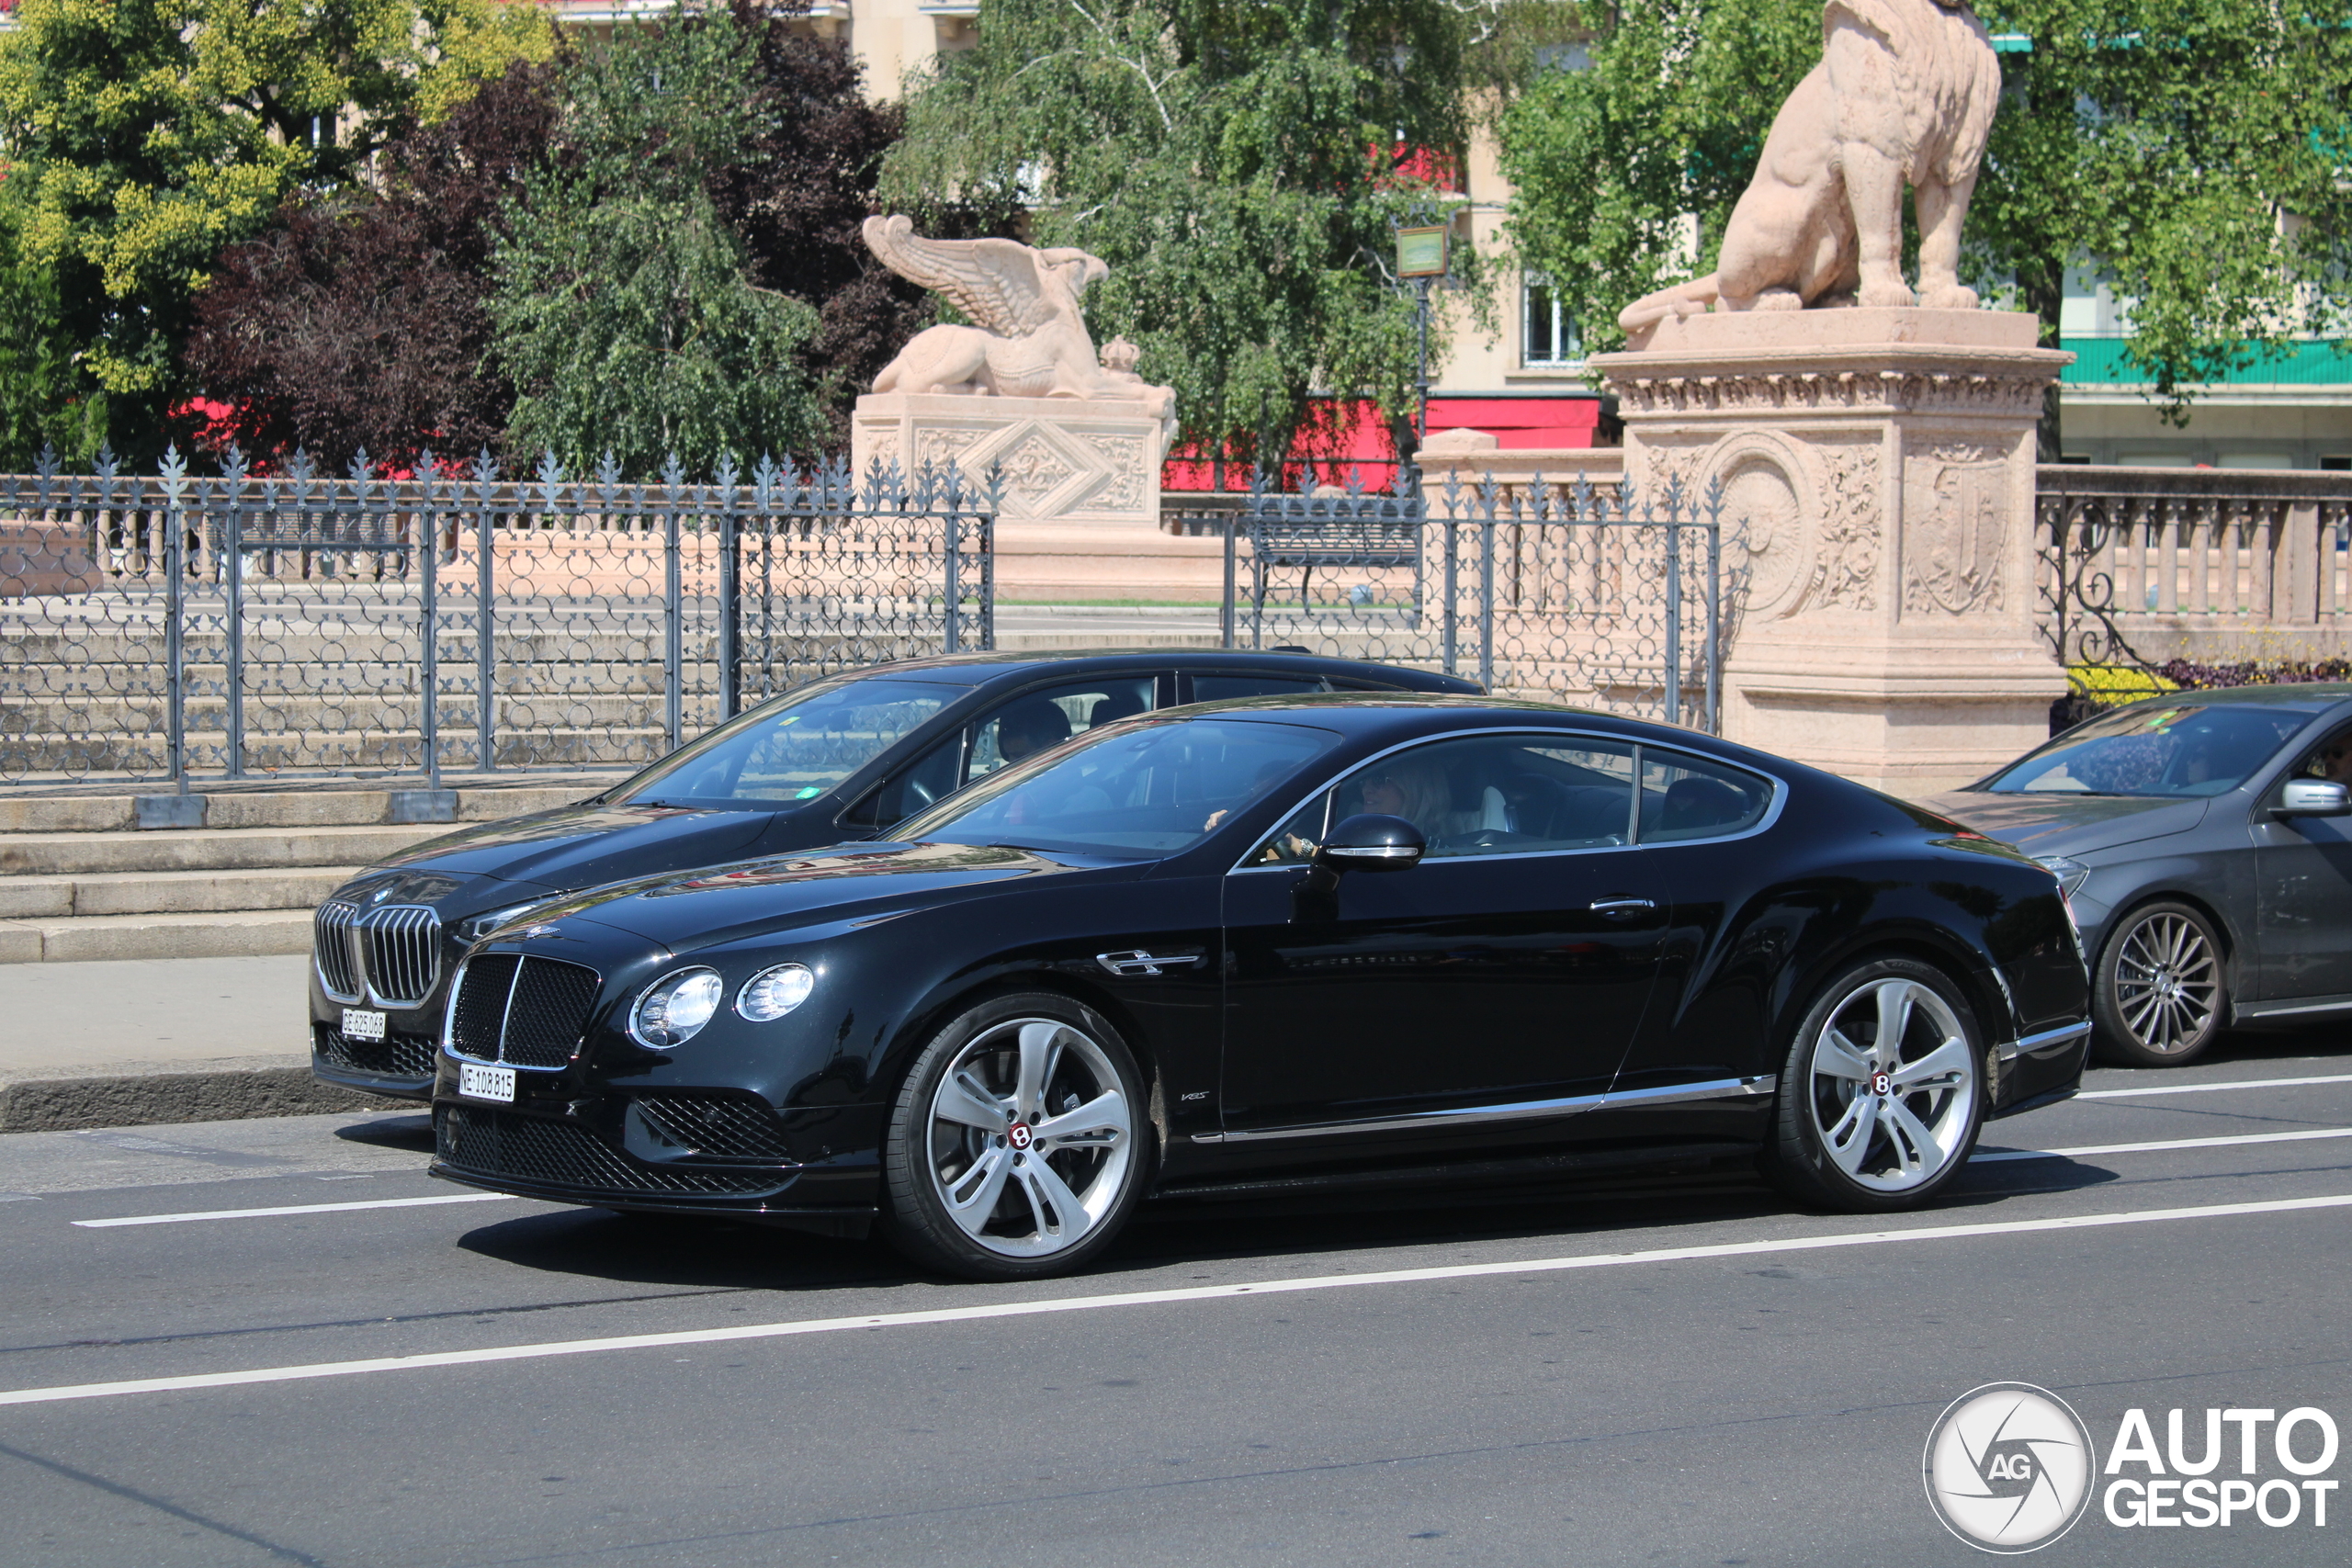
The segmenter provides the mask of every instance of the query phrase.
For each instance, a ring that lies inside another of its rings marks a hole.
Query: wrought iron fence
[[[1453,476],[1431,491],[1408,471],[1384,493],[1326,487],[1293,494],[1260,488],[1229,512],[1203,511],[1197,527],[1221,527],[1227,542],[1221,636],[1226,647],[1287,647],[1474,676],[1494,692],[1565,702],[1720,730],[1723,656],[1745,585],[1745,568],[1726,568],[1721,488],[1697,497],[1674,485],[1645,505],[1630,484],[1530,478],[1465,485]]]
[[[34,475],[0,477],[0,784],[115,778],[132,782],[360,773],[424,773],[631,765],[652,760],[747,705],[820,674],[893,658],[993,646],[993,492],[949,469],[854,475],[841,463],[803,469],[764,459],[747,475],[724,463],[707,482],[690,480],[673,458],[658,482],[623,482],[611,461],[576,479],[548,457],[529,478],[507,478],[486,454],[457,474],[424,460],[415,477],[379,477],[361,456],[344,479],[320,475],[299,455],[281,474],[257,475],[233,452],[216,478],[193,475],[175,454],[155,476],[121,475],[108,457],[93,475],[63,475],[48,457]]]

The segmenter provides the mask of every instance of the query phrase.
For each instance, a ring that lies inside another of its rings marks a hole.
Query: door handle
[[[1610,915],[1626,915],[1656,908],[1655,901],[1646,898],[1619,896],[1594,900],[1589,906],[1590,911]]]

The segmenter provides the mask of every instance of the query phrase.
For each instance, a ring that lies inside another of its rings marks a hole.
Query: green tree
[[[496,351],[518,389],[507,440],[518,456],[547,447],[578,472],[610,450],[629,474],[652,474],[671,453],[703,472],[724,452],[741,459],[808,449],[824,431],[823,388],[803,369],[803,352],[819,327],[811,306],[754,284],[742,241],[716,207],[712,186],[757,164],[777,112],[758,86],[758,38],[729,11],[715,9],[621,32],[608,47],[585,54],[570,75],[564,123],[548,167],[532,179],[493,261],[498,283],[489,306],[499,334]]]
[[[190,321],[189,301],[223,246],[254,234],[298,185],[322,189],[351,181],[380,143],[410,115],[440,113],[516,55],[547,55],[552,28],[537,8],[477,0],[311,0],[283,6],[242,0],[23,0],[15,30],[0,39],[0,130],[28,186],[21,256],[54,276],[61,328],[76,347],[68,395],[99,408],[83,425],[86,445],[107,437],[130,457],[152,457],[165,439],[166,414],[181,388],[176,355]]]
[[[1967,265],[1981,293],[2036,312],[2052,343],[2067,267],[2097,265],[2132,304],[2129,349],[2175,418],[2184,417],[2191,385],[2250,365],[2307,330],[2334,330],[2352,219],[2343,173],[2352,159],[2352,41],[2337,6],[2278,6],[2270,0],[2000,0],[1980,7],[1987,28],[2030,44],[2002,54],[2006,89],[1970,215]],[[1516,186],[1509,228],[1523,262],[1548,274],[1576,310],[1589,348],[1618,347],[1617,310],[1657,288],[1712,270],[1725,223],[1781,100],[1821,56],[1821,0],[1678,0],[1650,6],[1577,2],[1557,7],[1562,35],[1586,38],[1590,68],[1534,73],[1499,115],[1503,170]],[[2058,432],[2054,389],[2041,434],[2053,456]]]
[[[77,454],[96,449],[104,434],[85,427],[103,412],[101,404],[75,394],[80,382],[74,361],[74,346],[61,327],[62,304],[54,267],[26,256],[23,233],[28,219],[24,180],[0,175],[0,471],[23,472],[29,469],[45,446]]]
[[[884,167],[885,202],[922,217],[945,197],[1026,205],[1032,243],[1085,248],[1111,267],[1085,302],[1098,340],[1122,333],[1139,344],[1146,378],[1175,386],[1185,437],[1204,448],[1278,459],[1317,416],[1318,392],[1370,396],[1395,420],[1410,412],[1415,344],[1411,303],[1387,275],[1392,220],[1437,193],[1428,165],[1458,157],[1466,141],[1464,13],[1442,0],[990,0],[978,48],[942,59],[933,78],[909,95],[907,135]]]

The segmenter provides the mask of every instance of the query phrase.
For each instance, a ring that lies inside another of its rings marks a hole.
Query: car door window
[[[1772,785],[1759,777],[1690,754],[1642,748],[1642,785],[1639,840],[1645,844],[1729,837],[1750,829],[1762,819],[1772,800]]]
[[[1194,673],[1191,677],[1191,702],[1206,702],[1254,696],[1286,696],[1319,693],[1330,690],[1329,683],[1318,677],[1268,675],[1247,673],[1227,674]]]
[[[1154,705],[1156,677],[1146,674],[1095,680],[1024,693],[976,722],[966,783],[1073,737],[1114,720],[1151,710]]]
[[[1431,859],[1613,847],[1627,844],[1633,826],[1634,749],[1631,743],[1598,738],[1498,736],[1456,738],[1411,748],[1373,761],[1304,805],[1253,853],[1249,864],[1295,864],[1308,859],[1335,823],[1360,812],[1401,817],[1421,829]]]
[[[868,795],[842,819],[845,827],[878,832],[939,800],[975,779],[1072,736],[1154,707],[1158,677],[1149,673],[1090,681],[1024,693],[993,709],[937,743],[920,759]]]

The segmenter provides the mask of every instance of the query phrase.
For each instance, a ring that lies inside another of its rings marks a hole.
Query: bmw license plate
[[[516,1076],[514,1068],[460,1064],[458,1089],[461,1096],[511,1104],[515,1100]]]
[[[342,1013],[342,1032],[347,1040],[379,1042],[385,1038],[387,1015],[381,1010],[345,1008]]]

